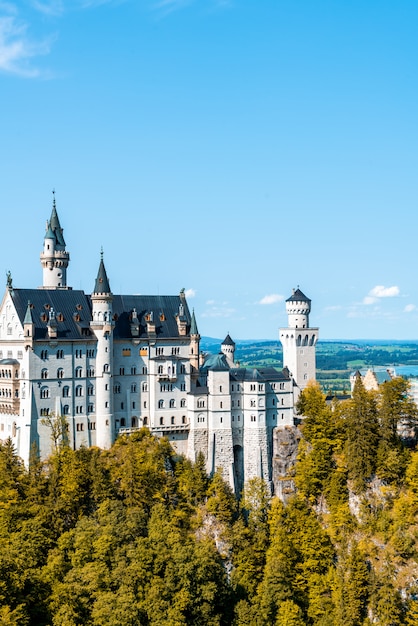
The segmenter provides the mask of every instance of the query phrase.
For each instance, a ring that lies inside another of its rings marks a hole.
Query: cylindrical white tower
[[[298,389],[301,390],[305,388],[309,380],[315,380],[316,376],[316,345],[318,338],[318,328],[309,328],[309,315],[311,308],[311,300],[304,295],[299,288],[293,291],[291,298],[286,299],[286,309],[288,317],[288,327],[280,329],[280,338],[283,348],[283,366],[288,368],[296,383]]]
[[[43,283],[42,287],[45,289],[67,289],[67,269],[70,257],[65,247],[65,242],[56,209],[55,196],[54,194],[51,217],[46,226],[46,232],[44,238],[43,250],[40,255],[40,259],[43,270]]]
[[[230,367],[234,367],[235,353],[235,349],[236,345],[228,333],[221,345],[221,352],[226,356],[228,363]]]
[[[92,317],[91,328],[97,339],[96,368],[96,442],[97,446],[105,449],[110,448],[115,438],[113,418],[113,399],[112,380],[113,358],[113,331],[114,327],[112,305],[113,299],[103,260],[102,254],[94,291],[91,296],[92,304]]]

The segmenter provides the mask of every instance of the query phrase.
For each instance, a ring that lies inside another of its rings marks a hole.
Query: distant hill
[[[418,340],[344,340],[327,340],[319,341],[317,347],[317,378],[325,391],[348,391],[350,387],[349,380],[350,374],[357,369],[365,369],[379,367],[391,367],[403,365],[418,365]],[[280,340],[236,340],[235,362],[244,367],[262,367],[271,366],[281,369],[283,365],[283,354]],[[219,353],[223,339],[204,337],[201,340],[201,351],[213,354]]]

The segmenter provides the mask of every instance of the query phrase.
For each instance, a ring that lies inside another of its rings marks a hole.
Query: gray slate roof
[[[230,336],[229,334],[229,332],[224,340],[223,339],[222,345],[229,345],[233,346],[237,345],[235,343]]]
[[[95,283],[94,293],[101,294],[110,294],[111,292],[110,286],[106,271],[103,260],[103,255],[102,253],[98,271]]]
[[[297,289],[293,291],[292,295],[285,301],[287,302],[298,301],[302,301],[306,302],[311,303],[311,301],[298,287]]]
[[[86,333],[82,334],[82,329],[88,328],[92,317],[92,309],[91,298],[81,290],[37,289],[13,289],[11,296],[22,324],[27,319],[28,303],[30,301],[30,312],[35,327],[34,340],[48,340],[47,329],[50,309],[54,310],[57,323],[57,339],[76,340],[81,338],[86,339]],[[176,316],[179,311],[180,303],[183,303],[188,331],[191,323],[191,317],[186,301],[178,296],[172,296],[114,295],[113,300],[113,310],[115,323],[114,338],[131,340],[132,336],[130,323],[133,309],[136,308],[140,331],[139,338],[147,338],[147,325],[145,317],[150,311],[154,312],[153,318],[156,328],[156,336],[160,339],[175,338],[179,336]]]

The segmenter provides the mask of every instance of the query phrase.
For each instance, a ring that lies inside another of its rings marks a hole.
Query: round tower
[[[97,339],[96,366],[96,445],[102,448],[110,448],[115,438],[113,419],[112,369],[113,361],[113,331],[114,327],[112,306],[113,298],[103,260],[103,252],[101,258],[94,291],[91,295],[92,307],[92,317],[91,328]]]
[[[309,315],[311,308],[311,301],[298,287],[286,301],[286,310],[288,317],[288,327],[280,329],[280,338],[283,348],[283,366],[287,367],[295,382],[299,391],[305,388],[309,380],[315,380],[316,376],[316,345],[318,338],[318,328],[309,328]]]
[[[286,300],[286,310],[288,317],[288,328],[309,328],[309,315],[311,308],[311,300],[304,295],[299,288],[292,290],[292,296]]]
[[[221,345],[221,351],[227,359],[229,365],[232,366],[234,365],[235,355],[235,349],[236,345],[228,333]]]
[[[59,220],[56,208],[55,193],[54,191],[53,204],[50,220],[47,221],[44,239],[43,249],[40,255],[40,259],[43,270],[43,283],[42,287],[46,289],[67,289],[67,269],[70,257],[67,251],[62,229]]]

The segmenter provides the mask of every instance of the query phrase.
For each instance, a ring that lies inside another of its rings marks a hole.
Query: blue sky
[[[311,326],[319,326],[321,338],[418,339],[418,282],[417,278],[418,190],[418,5],[417,1],[233,0],[0,0],[1,169],[0,200],[2,227],[0,271],[11,270],[15,287],[37,287],[42,283],[39,255],[55,187],[57,206],[71,258],[67,281],[75,288],[92,291],[102,248],[112,289],[115,293],[172,294],[185,287],[202,336],[275,339],[286,320],[284,301],[298,285],[312,300]]]

